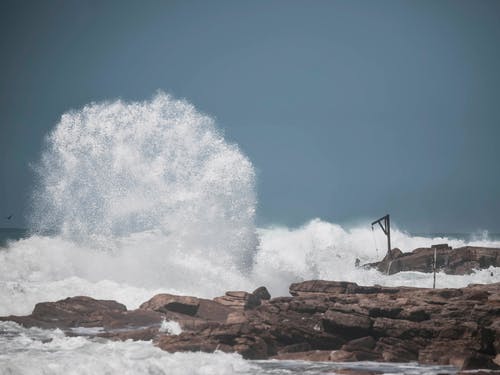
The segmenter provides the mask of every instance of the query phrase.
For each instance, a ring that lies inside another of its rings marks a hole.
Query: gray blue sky
[[[3,1],[0,5],[0,215],[16,214],[11,225],[23,226],[34,175],[29,165],[40,157],[43,138],[65,111],[104,99],[142,100],[150,97],[159,89],[192,102],[198,109],[214,117],[230,141],[237,143],[253,162],[258,172],[258,224],[278,223],[296,226],[316,216],[336,223],[349,223],[376,218],[389,211],[400,228],[418,232],[470,232],[478,230],[500,231],[500,1],[424,1],[108,1]]]

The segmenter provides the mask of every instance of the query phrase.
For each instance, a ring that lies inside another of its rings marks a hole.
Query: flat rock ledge
[[[98,336],[116,340],[153,340],[154,344],[168,352],[191,351],[212,352],[216,350],[239,353],[246,359],[277,359],[346,362],[350,361],[417,362],[421,364],[451,365],[463,370],[476,369],[500,370],[500,284],[472,285],[459,289],[431,289],[399,287],[362,286],[347,282],[312,280],[290,285],[290,297],[270,298],[268,291],[262,287],[253,292],[232,291],[213,300],[167,294],[159,294],[142,304],[139,309],[129,311],[121,303],[93,299],[88,297],[74,297],[55,302],[38,303],[30,316],[0,317],[4,321],[14,321],[26,327],[60,328],[70,335]],[[173,320],[180,324],[182,332],[176,335],[161,327],[164,320]]]

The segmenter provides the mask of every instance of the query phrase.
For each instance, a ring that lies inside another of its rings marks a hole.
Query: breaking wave
[[[315,219],[298,228],[274,227],[256,228],[254,223],[256,202],[254,167],[236,145],[227,143],[211,118],[198,112],[192,105],[160,92],[149,101],[128,103],[121,101],[90,104],[79,110],[66,113],[49,136],[37,172],[39,181],[33,197],[32,235],[0,249],[0,315],[29,313],[36,302],[54,300],[74,295],[83,295],[118,300],[133,309],[159,291],[213,297],[231,289],[249,290],[265,284],[273,295],[286,295],[289,283],[314,278],[352,281],[365,284],[432,286],[430,275],[409,272],[390,276],[383,275],[374,270],[363,270],[354,266],[357,257],[363,263],[375,261],[385,255],[374,246],[384,241],[366,227],[349,228]],[[500,247],[500,243],[485,238],[471,241],[443,237],[431,238],[412,236],[402,231],[393,230],[393,245],[405,251],[439,242],[447,242],[456,248],[468,243]],[[471,282],[500,282],[500,274],[495,270],[483,270],[467,276],[438,275],[438,286],[464,286]]]

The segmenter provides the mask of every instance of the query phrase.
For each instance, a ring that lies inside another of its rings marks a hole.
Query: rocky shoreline
[[[252,293],[233,291],[212,300],[194,297],[160,294],[145,302],[137,310],[127,310],[125,306],[115,301],[96,300],[89,297],[74,297],[54,302],[37,303],[31,315],[0,317],[1,321],[13,321],[27,327],[61,328],[67,335],[81,335],[119,340],[152,340],[156,346],[169,352],[188,351],[212,351],[237,352],[247,359],[283,359],[345,362],[349,361],[416,362],[423,364],[451,365],[463,370],[472,369],[500,369],[500,284],[473,285],[458,289],[431,289],[399,287],[362,286],[347,282],[312,280],[290,285],[290,297],[271,298],[266,288],[262,287]],[[176,321],[183,330],[179,335],[168,330],[168,321]]]
[[[454,249],[446,244],[441,244],[426,248],[418,248],[409,253],[404,253],[397,248],[392,249],[390,253],[386,254],[382,261],[368,264],[363,267],[374,268],[385,274],[391,275],[399,272],[410,271],[429,273],[433,272],[434,266],[434,253],[436,256],[436,270],[447,274],[456,275],[460,275],[469,274],[480,269],[487,269],[490,267],[500,267],[500,248],[494,248],[467,246]]]

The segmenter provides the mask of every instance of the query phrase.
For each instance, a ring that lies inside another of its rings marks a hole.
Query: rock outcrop
[[[424,364],[452,365],[461,369],[500,369],[500,284],[474,285],[459,289],[428,289],[401,287],[360,286],[355,283],[314,280],[290,285],[290,297],[267,298],[269,292],[260,288],[253,293],[230,292],[213,300],[163,294],[158,295],[131,312],[117,302],[96,300],[86,297],[75,297],[52,303],[37,304],[32,315],[25,317],[5,317],[0,320],[12,320],[27,326],[58,327],[72,334],[82,334],[74,327],[95,327],[100,329],[91,334],[114,339],[153,339],[154,344],[168,352],[187,351],[215,351],[237,352],[250,359],[297,359],[319,361],[347,361],[418,362]],[[178,321],[184,331],[178,335],[164,333],[160,328],[163,319]]]
[[[491,267],[500,267],[500,249],[496,248],[476,247],[469,246],[453,249],[445,244],[434,246],[430,248],[418,248],[409,253],[403,253],[398,249],[392,249],[391,254],[387,254],[381,262],[372,263],[365,266],[376,268],[381,272],[388,274],[394,274],[403,271],[416,271],[429,273],[433,272],[434,258],[434,248],[436,248],[436,266],[437,270],[448,274],[459,275],[469,274],[478,269],[485,269]]]
[[[64,331],[69,335],[85,335],[98,336],[119,339],[150,340],[156,335],[164,318],[162,314],[154,311],[138,310],[128,311],[124,305],[114,301],[98,300],[83,296],[77,296],[54,302],[45,302],[36,304],[32,314],[28,316],[14,316],[0,317],[0,321],[14,321],[26,327],[38,327],[48,329],[58,328]]]

